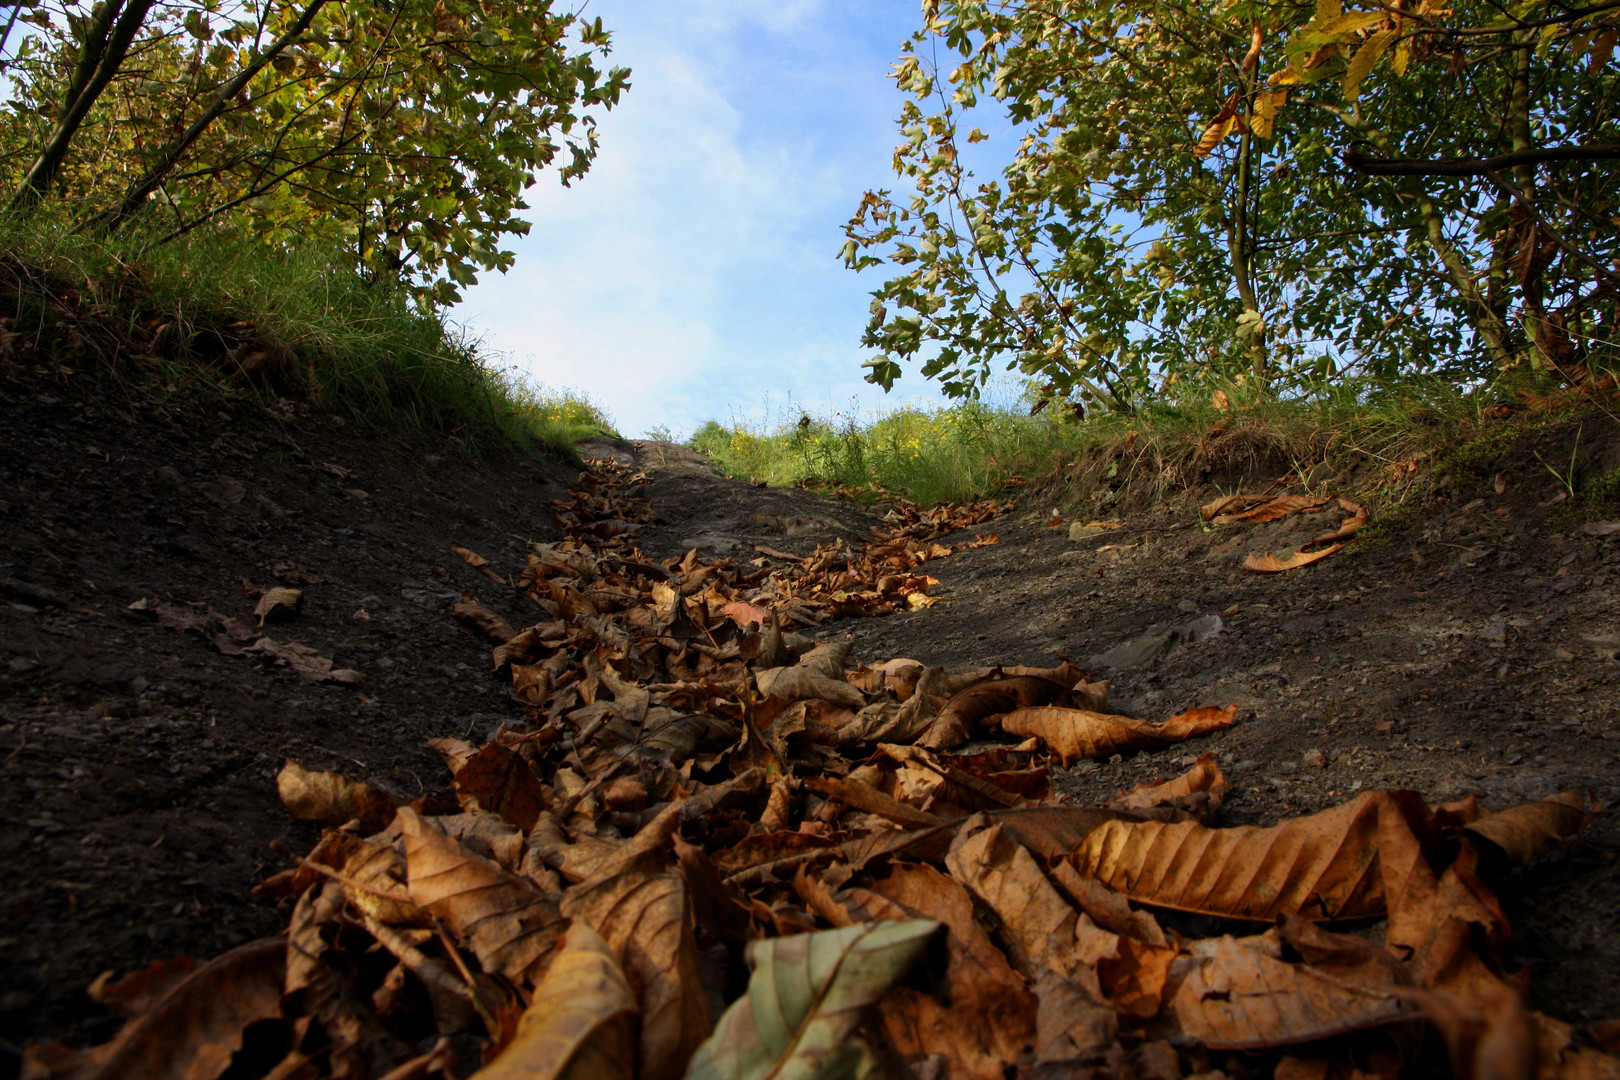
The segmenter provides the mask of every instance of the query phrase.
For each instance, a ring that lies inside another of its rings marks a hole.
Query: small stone
[[[1294,772],[1298,767],[1296,762],[1290,760],[1281,762],[1277,767],[1277,771],[1285,774]]]
[[[1178,610],[1184,613],[1191,614],[1196,614],[1198,607],[1197,603],[1190,599],[1183,599],[1178,604]]]
[[[636,777],[621,777],[611,782],[607,787],[604,794],[604,802],[608,809],[616,811],[638,811],[643,809],[649,804],[650,798],[646,786]]]
[[[1302,763],[1307,766],[1321,768],[1327,766],[1327,759],[1325,754],[1319,749],[1313,748],[1306,751],[1302,756]]]
[[[1254,771],[1260,768],[1260,762],[1254,759],[1246,759],[1233,766],[1233,773],[1246,773]]]

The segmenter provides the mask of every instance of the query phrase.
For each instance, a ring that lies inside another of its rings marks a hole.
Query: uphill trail
[[[867,506],[798,489],[764,489],[718,475],[702,457],[668,443],[602,441],[581,447],[591,470],[507,457],[474,462],[449,442],[382,440],[323,422],[102,397],[73,398],[13,384],[0,397],[0,866],[0,1073],[18,1069],[25,1039],[87,1046],[113,1037],[121,1021],[84,991],[98,974],[185,955],[204,960],[285,931],[321,936],[335,958],[364,930],[385,950],[434,948],[390,902],[432,911],[448,954],[413,978],[475,962],[512,996],[428,1009],[442,1030],[476,1026],[578,967],[626,965],[648,1034],[689,1056],[747,974],[730,940],[861,924],[889,909],[918,914],[914,889],[959,895],[1002,918],[999,945],[950,937],[1027,996],[1073,958],[1037,957],[989,883],[1058,834],[1079,845],[1077,824],[966,826],[964,815],[1107,805],[1128,851],[1135,828],[1201,821],[1281,827],[1353,803],[1391,836],[1470,828],[1510,855],[1489,812],[1550,805],[1534,828],[1585,835],[1496,880],[1505,934],[1475,964],[1532,971],[1529,1005],[1577,1026],[1620,1015],[1619,833],[1586,799],[1620,799],[1620,605],[1613,588],[1620,538],[1547,526],[1531,479],[1490,499],[1435,504],[1416,537],[1357,546],[1286,574],[1248,572],[1245,556],[1294,548],[1344,516],[1328,505],[1262,524],[1209,525],[1198,496],[1054,523],[1050,493],[932,516],[897,501]],[[1203,914],[1110,926],[1052,863],[1045,870],[1121,958],[1081,1012],[1112,1030],[1177,1023],[1218,1042],[1217,1023],[1178,1004],[1171,941],[1219,936],[1211,917],[1256,917],[1246,897],[1139,895],[1096,861],[1079,869],[1140,902]],[[654,1003],[588,885],[612,893],[632,870],[685,893],[704,949],[700,973],[681,942],[663,959],[674,988]],[[418,896],[416,858],[480,866],[467,851],[524,879],[548,915],[502,946],[477,939],[456,898]],[[1004,1016],[967,1049],[918,1036],[900,1048],[984,1063],[1023,1054],[1024,1016]],[[1347,914],[1386,917],[1400,934],[1422,921],[1391,886],[1377,901],[1340,895]],[[1290,950],[1326,957],[1356,947],[1284,925]],[[400,862],[356,889],[357,852]],[[398,1062],[411,1047],[375,1044],[368,1062]],[[1176,716],[1178,736],[1127,720]],[[872,878],[876,843],[897,871]],[[337,1075],[330,1046],[308,1075]],[[690,885],[721,872],[713,897]]]

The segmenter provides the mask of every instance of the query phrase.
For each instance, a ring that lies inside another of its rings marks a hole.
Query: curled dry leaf
[[[1203,824],[1213,824],[1224,801],[1228,786],[1217,765],[1214,754],[1203,754],[1183,776],[1164,782],[1140,785],[1107,801],[1104,805],[1112,809],[1142,811],[1163,808],[1185,813]]]
[[[464,595],[462,600],[452,605],[452,615],[465,629],[492,645],[502,645],[517,636],[517,631],[503,618],[468,595]]]
[[[32,1044],[27,1048],[22,1075],[39,1080],[128,1080],[135,1077],[162,1077],[177,1080],[215,1080],[225,1069],[242,1043],[245,1030],[252,1024],[278,1017],[287,950],[282,938],[251,942],[200,966],[147,1002],[147,1010],[129,1021],[111,1042],[85,1051],[73,1051],[54,1044]]]
[[[363,782],[332,772],[307,770],[296,761],[288,760],[277,775],[278,793],[283,804],[294,819],[337,825],[357,819],[368,830],[379,828],[394,816],[394,801]]]
[[[610,946],[586,923],[577,922],[569,928],[556,959],[536,987],[530,1005],[524,1010],[514,1039],[496,1059],[474,1075],[474,1080],[631,1080],[634,1076],[634,1041],[636,1001]]]
[[[1302,567],[1324,559],[1341,550],[1348,545],[1341,543],[1313,552],[1297,551],[1281,559],[1273,555],[1269,551],[1261,555],[1250,555],[1245,558],[1244,567],[1250,571],[1269,573],[1281,572]]]
[[[1523,804],[1483,817],[1466,827],[1467,832],[1488,840],[1517,864],[1533,862],[1558,842],[1582,832],[1601,808],[1588,794],[1580,792],[1565,792],[1536,801]]]
[[[919,960],[941,927],[931,919],[860,923],[849,927],[751,942],[746,953],[753,969],[748,991],[728,1008],[710,1038],[696,1051],[686,1075],[691,1080],[764,1080],[769,1077],[801,1076],[814,1078],[862,1075],[870,1070],[869,1050],[856,1034],[870,1008]]]
[[[985,720],[1019,710],[1068,702],[1070,688],[1054,680],[1032,676],[984,680],[959,691],[950,698],[935,718],[926,742],[930,748],[949,749],[969,740]]]
[[[1229,727],[1236,721],[1237,705],[1222,707],[1201,707],[1180,714],[1161,724],[1081,709],[1054,707],[1022,709],[1003,716],[1001,729],[1009,734],[1036,737],[1059,755],[1064,765],[1076,760],[1104,757],[1127,750],[1153,749]]]
[[[291,617],[302,604],[303,591],[299,589],[278,587],[266,590],[261,594],[252,614],[258,617],[260,627],[264,626],[266,622]]]

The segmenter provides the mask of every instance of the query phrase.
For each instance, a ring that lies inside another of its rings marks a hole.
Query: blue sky
[[[599,16],[613,33],[613,62],[633,68],[632,88],[619,107],[601,118],[601,153],[589,175],[566,190],[549,174],[530,192],[532,232],[514,243],[516,266],[471,288],[455,315],[534,384],[583,390],[612,414],[623,434],[634,437],[662,424],[682,439],[705,419],[762,421],[802,406],[819,415],[938,400],[913,371],[888,395],[862,381],[860,336],[881,267],[857,276],[838,260],[843,225],[868,187],[894,186],[890,163],[901,96],[886,76],[904,38],[920,23],[918,0],[591,0],[586,15]]]

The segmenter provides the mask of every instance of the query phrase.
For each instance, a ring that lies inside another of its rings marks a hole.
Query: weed
[[[1584,427],[1577,428],[1574,445],[1567,471],[1561,471],[1548,464],[1538,451],[1533,451],[1535,458],[1559,483],[1564,490],[1564,497],[1573,501],[1576,495],[1576,464],[1579,452],[1580,440]]]

